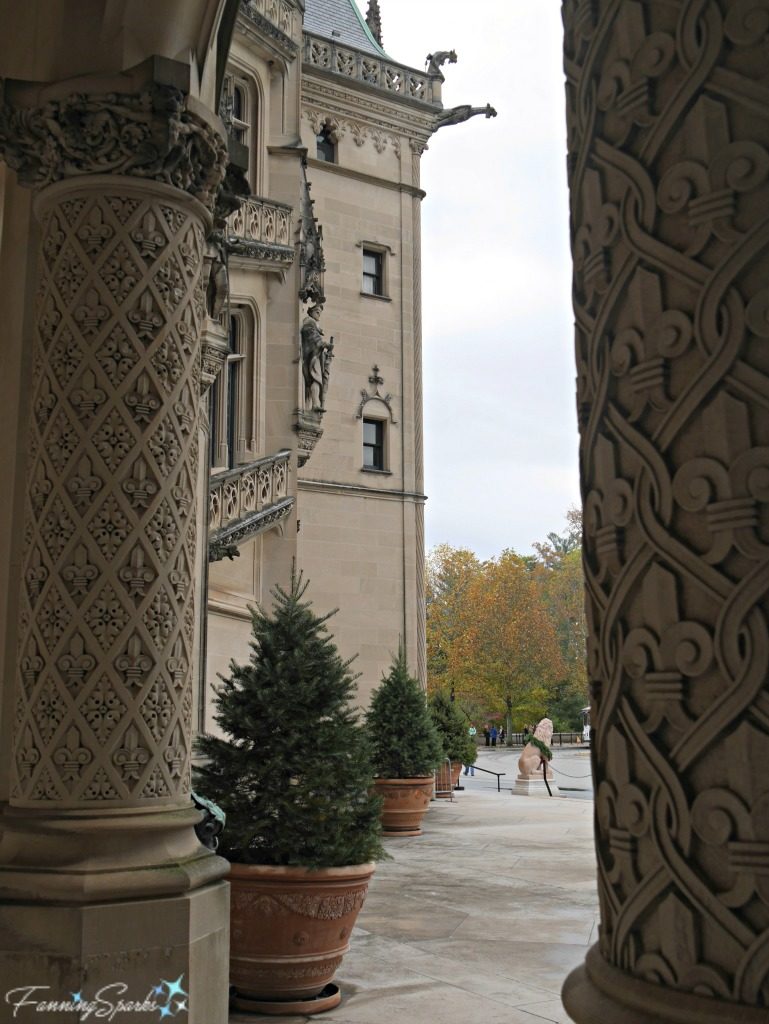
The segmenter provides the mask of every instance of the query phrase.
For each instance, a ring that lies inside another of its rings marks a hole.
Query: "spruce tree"
[[[276,586],[271,616],[259,608],[252,609],[253,631],[250,662],[244,666],[232,662],[216,691],[214,717],[225,736],[203,735],[196,746],[207,761],[195,770],[195,789],[221,806],[228,818],[218,851],[233,862],[318,868],[358,864],[381,858],[380,800],[372,794],[373,769],[367,736],[351,703],[355,696],[355,675],[340,657],[325,624],[334,612],[319,618],[303,598],[308,584],[294,574],[289,593]]]
[[[467,724],[457,707],[443,691],[437,691],[429,699],[430,712],[442,743],[444,756],[455,762],[466,764],[473,764],[477,756],[476,744],[469,735]]]
[[[442,758],[441,743],[430,715],[424,694],[418,682],[408,672],[404,650],[401,646],[387,676],[383,676],[381,685],[374,691],[366,718],[366,724],[372,747],[375,772],[381,778],[409,778],[430,776]]]

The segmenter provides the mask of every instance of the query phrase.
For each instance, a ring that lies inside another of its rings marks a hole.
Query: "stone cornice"
[[[357,124],[371,132],[409,138],[418,144],[421,148],[425,148],[435,129],[436,112],[434,108],[407,106],[393,101],[389,94],[378,94],[376,100],[372,98],[371,92],[356,89],[354,83],[323,75],[316,68],[305,65],[303,69],[302,109],[309,119],[330,116],[350,122],[351,126]],[[344,81],[346,88],[341,88],[335,83]]]
[[[425,198],[427,193],[422,189],[406,183],[396,182],[383,178],[361,172],[355,169],[312,158],[307,158],[307,167],[314,170],[320,170],[350,178],[380,187],[404,193],[420,200]]]
[[[299,478],[297,485],[299,490],[340,494],[352,496],[383,498],[387,500],[412,501],[416,504],[424,504],[427,500],[427,496],[421,493],[396,489],[377,488],[373,487],[339,482]]]
[[[62,99],[51,99],[35,107],[0,105],[0,154],[17,173],[20,183],[40,189],[59,180],[98,174],[114,174],[156,180],[186,191],[212,211],[228,160],[225,139],[203,115],[202,108],[175,86],[153,82],[135,93],[108,92],[101,94],[74,92]]]

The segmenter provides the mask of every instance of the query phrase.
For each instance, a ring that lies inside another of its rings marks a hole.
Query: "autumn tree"
[[[451,682],[447,674],[450,651],[458,636],[462,633],[468,609],[466,597],[468,585],[482,573],[482,564],[472,551],[460,548],[454,548],[447,544],[442,544],[435,547],[427,557],[426,574],[427,691],[434,692],[443,689],[450,690]]]
[[[508,736],[512,730],[513,717],[519,722],[535,720],[542,715],[557,684],[564,677],[566,669],[552,618],[545,605],[534,562],[509,551],[487,562],[466,582],[456,620],[459,631],[447,651],[445,674],[455,686],[458,696],[483,697],[490,707],[505,711]]]

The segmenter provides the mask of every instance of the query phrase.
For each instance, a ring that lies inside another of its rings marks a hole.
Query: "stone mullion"
[[[567,0],[564,9],[574,290],[589,642],[599,895],[602,919],[598,944],[564,986],[565,1005],[575,1021],[756,1022],[766,1017],[769,998],[766,949],[769,944],[769,784],[758,767],[769,757],[769,706],[765,685],[769,646],[769,489],[768,369],[762,353],[769,335],[769,106],[760,70],[769,35],[755,5],[685,0],[681,4]]]
[[[203,308],[200,282],[205,212],[193,200],[163,185],[94,178],[50,187],[36,200],[43,224],[39,328],[35,366],[25,553],[22,577],[19,683],[14,749],[17,772],[11,801],[14,806],[144,805],[188,800],[193,622],[191,574],[195,559],[195,508],[199,390],[199,337]]]

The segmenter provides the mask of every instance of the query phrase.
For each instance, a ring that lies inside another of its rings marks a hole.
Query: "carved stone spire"
[[[382,46],[382,34],[381,15],[378,0],[369,0],[366,16],[366,22],[372,34],[378,43]]]

